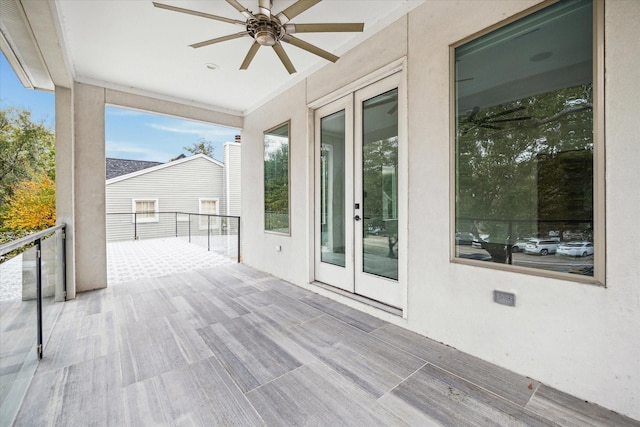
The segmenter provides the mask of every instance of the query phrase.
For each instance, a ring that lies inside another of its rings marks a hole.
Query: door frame
[[[307,166],[308,198],[308,239],[307,243],[308,275],[309,284],[317,283],[315,277],[315,252],[316,237],[315,233],[316,207],[316,186],[315,182],[317,158],[316,151],[315,111],[325,105],[344,97],[399,72],[398,95],[400,117],[405,117],[398,124],[398,132],[401,143],[399,147],[398,160],[399,173],[398,178],[398,190],[399,196],[398,209],[406,213],[398,223],[398,251],[404,255],[399,258],[398,271],[398,283],[402,286],[403,294],[399,308],[402,312],[401,316],[406,320],[408,313],[408,261],[409,257],[408,248],[408,226],[410,216],[408,198],[409,155],[408,122],[407,65],[407,60],[405,56],[386,65],[373,72],[354,81],[307,104],[308,130],[309,136],[307,150],[309,154]],[[353,296],[339,293],[353,299],[366,302],[367,298],[353,294]],[[371,300],[371,307],[379,307],[379,302]]]

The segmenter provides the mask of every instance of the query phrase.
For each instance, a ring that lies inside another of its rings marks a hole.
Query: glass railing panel
[[[58,230],[52,235],[42,240],[42,265],[41,269],[42,289],[43,325],[43,339],[44,351],[46,354],[47,343],[56,320],[63,306],[57,303],[65,300],[64,277],[64,247],[63,230]]]
[[[0,425],[11,425],[20,406],[38,363],[37,342],[36,266],[36,248],[32,246],[25,251],[12,257],[0,265],[0,286],[1,290],[0,311]]]
[[[37,367],[39,358],[46,354],[46,345],[54,325],[63,305],[58,303],[65,300],[64,249],[64,226],[60,225],[5,244],[0,246],[0,425],[11,425],[21,405],[28,387]],[[42,303],[39,317],[38,295]],[[38,290],[38,277],[40,281],[40,296]]]
[[[146,214],[122,213],[107,213],[106,220],[107,243],[154,239],[177,238],[188,242],[224,256],[239,260],[240,224],[240,218],[233,216],[179,212],[155,212]]]

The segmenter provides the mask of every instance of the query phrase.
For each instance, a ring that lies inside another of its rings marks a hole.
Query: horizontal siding
[[[106,201],[107,213],[132,213],[132,199],[157,199],[159,212],[172,212],[176,211],[194,213],[199,213],[199,198],[219,198],[219,212],[226,212],[224,193],[224,172],[223,167],[204,158],[198,158],[116,182],[106,185]],[[132,215],[107,215],[108,240],[124,238],[129,239],[134,236]],[[168,218],[163,215],[160,219],[160,223],[138,224],[138,235],[144,238],[154,237],[161,232],[164,236],[171,235],[171,231],[166,232],[165,228],[175,230],[175,216]],[[145,230],[149,230],[149,236],[145,235]]]

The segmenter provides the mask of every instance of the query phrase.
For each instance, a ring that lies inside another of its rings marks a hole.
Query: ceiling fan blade
[[[281,40],[305,50],[309,52],[319,56],[332,62],[335,62],[340,58],[320,48],[302,40],[288,34]]]
[[[285,24],[298,15],[320,2],[322,0],[299,0],[281,12],[277,16],[278,20],[283,24]]]
[[[288,24],[285,26],[286,32],[291,34],[296,33],[304,33],[327,32],[362,32],[364,29],[364,23],[314,23],[312,24]]]
[[[254,42],[250,48],[245,58],[240,67],[241,70],[247,70],[249,66],[256,54],[258,50],[261,46],[258,42]]]
[[[241,32],[225,36],[216,38],[201,42],[190,45],[190,47],[194,48],[198,48],[229,40],[230,40],[242,37],[249,34],[247,31],[242,31],[244,32]]]
[[[250,11],[236,0],[225,0],[247,19],[255,18],[254,17]]]
[[[178,7],[155,2],[152,3],[155,7],[172,11],[177,12],[193,15],[215,20],[223,22],[245,26],[246,24],[245,22],[223,17],[206,13]]]
[[[293,65],[281,44],[280,43],[276,43],[276,44],[272,46],[274,50],[285,67],[289,73],[290,74],[292,74],[296,72],[296,70]]]
[[[260,13],[268,17],[271,17],[271,11],[272,1],[270,0],[259,0],[259,9]]]

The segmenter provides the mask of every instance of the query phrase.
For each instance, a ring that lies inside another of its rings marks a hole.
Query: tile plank
[[[329,368],[318,362],[313,362],[302,367],[247,393],[247,397],[268,425],[281,426],[319,425],[324,426],[363,426],[386,425],[400,426],[408,425],[361,390]]]
[[[307,296],[299,299],[301,301],[338,319],[350,325],[367,332],[371,332],[387,323],[366,313],[361,312],[324,297],[317,295]]]
[[[548,421],[511,402],[505,400],[463,379],[429,364],[407,379],[390,393],[407,403],[444,426],[541,426],[549,426]]]
[[[640,421],[633,420],[629,418],[591,403],[586,402],[575,397],[552,388],[543,384],[538,389],[526,407],[528,409],[547,418],[553,422],[562,426],[583,427],[606,427],[610,426],[625,427],[640,427]]]
[[[522,406],[526,405],[539,383],[527,377],[517,374],[478,358],[467,354],[450,347],[396,326],[388,324],[370,334],[379,339],[404,350],[432,364],[464,378],[504,398]]]
[[[203,339],[230,374],[244,393],[301,366],[315,358],[292,340],[284,333],[270,326],[258,316],[250,314],[243,317],[212,325],[198,330]]]

